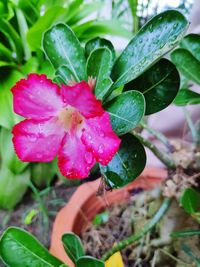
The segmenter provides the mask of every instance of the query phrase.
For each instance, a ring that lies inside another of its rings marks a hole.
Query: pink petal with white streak
[[[16,83],[16,85],[12,88],[12,92],[14,97],[14,112],[26,118],[39,119],[49,118],[58,114],[59,110],[61,110],[64,105],[62,98],[60,94],[60,88],[50,80],[45,76],[47,75],[30,74],[27,79],[23,79]]]
[[[95,162],[95,160],[91,152],[88,151],[86,147],[79,138],[75,135],[73,135],[67,134],[63,141],[63,146],[60,150],[58,154],[58,165],[61,172],[63,176],[64,176],[71,179],[76,179],[84,178],[88,177],[90,169],[94,166]]]
[[[18,156],[22,161],[33,162],[47,162],[53,160],[57,154],[64,136],[64,129],[57,123],[56,123],[55,119],[47,120],[36,121],[27,119],[15,125],[13,129],[13,141],[16,152]]]
[[[89,118],[102,115],[104,111],[101,104],[101,101],[97,100],[93,93],[92,92],[88,84],[84,81],[83,81],[73,86],[69,86],[63,85],[61,86],[63,98],[63,100],[65,103],[70,105],[76,108],[84,117]]]
[[[86,125],[81,138],[83,142],[87,147],[93,154],[98,162],[99,162],[103,165],[105,165],[109,163],[117,151],[119,147],[121,141],[117,135],[113,132],[110,121],[110,117],[108,113],[104,112],[103,116],[88,119],[85,121],[85,125]]]

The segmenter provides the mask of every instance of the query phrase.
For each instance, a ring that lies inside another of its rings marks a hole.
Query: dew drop
[[[86,152],[85,155],[85,161],[89,164],[91,164],[93,160],[93,157],[91,153],[90,152]]]
[[[101,155],[102,153],[103,155],[105,148],[103,144],[101,144],[98,149],[98,151]]]

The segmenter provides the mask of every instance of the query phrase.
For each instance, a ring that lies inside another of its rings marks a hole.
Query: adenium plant
[[[87,177],[91,168],[98,162],[100,170],[105,181],[110,187],[122,187],[135,179],[144,169],[146,162],[146,155],[143,145],[149,147],[165,164],[171,170],[176,169],[176,162],[166,153],[162,153],[150,142],[141,136],[140,131],[147,126],[142,121],[144,115],[150,115],[167,107],[175,98],[178,94],[178,102],[187,103],[191,97],[196,104],[198,95],[191,93],[178,93],[180,87],[180,76],[174,64],[169,60],[162,57],[176,46],[183,37],[189,23],[179,11],[171,10],[162,13],[154,17],[136,34],[118,58],[110,41],[100,38],[95,38],[87,42],[84,50],[71,29],[66,25],[59,23],[50,28],[43,36],[43,49],[55,69],[55,78],[52,82],[44,75],[31,74],[25,79],[19,81],[12,89],[14,97],[14,111],[26,119],[15,126],[13,130],[13,141],[17,155],[24,161],[52,161],[58,154],[58,164],[63,175],[69,178],[83,178]],[[35,266],[67,266],[51,255],[29,234],[17,228],[10,228],[4,234],[0,242],[0,254],[3,260],[8,266],[15,267],[35,262]],[[62,238],[63,245],[68,255],[77,267],[99,267],[108,266],[108,259],[122,248],[137,241],[153,228],[170,206],[171,198],[165,198],[155,216],[137,233],[118,244],[114,245],[100,260],[85,255],[80,239],[72,233],[66,233]],[[197,192],[194,199],[193,190],[188,189],[182,200],[186,212],[197,216],[197,210],[199,195]],[[183,50],[179,50],[172,53],[173,62],[178,62],[178,68],[182,70],[179,55],[183,56]],[[153,133],[168,146],[168,141],[161,135],[155,132]],[[188,198],[192,198],[193,209],[187,202]],[[135,127],[140,125],[140,129],[136,131]],[[190,76],[184,67],[184,73]],[[183,38],[185,46],[188,43]]]
[[[145,114],[155,113],[169,105],[175,97],[179,88],[179,75],[173,63],[166,59],[159,60],[162,56],[174,47],[183,35],[188,24],[183,15],[177,11],[171,10],[158,15],[146,24],[130,42],[120,56],[116,59],[114,48],[110,41],[98,38],[90,40],[86,45],[84,50],[73,32],[67,25],[59,23],[50,28],[43,36],[43,49],[55,69],[55,81],[51,81],[44,75],[30,74],[27,79],[20,80],[12,89],[14,100],[14,111],[26,119],[13,127],[13,142],[18,157],[23,161],[52,161],[58,154],[58,163],[61,173],[68,178],[84,178],[88,176],[90,170],[96,162],[100,163],[100,169],[107,183],[117,187],[125,185],[137,177],[144,168],[146,160],[145,152],[142,144],[136,137],[129,134],[140,122]],[[161,82],[162,86],[150,90],[151,86]],[[146,84],[142,83],[145,78]],[[162,35],[159,34],[162,28]]]

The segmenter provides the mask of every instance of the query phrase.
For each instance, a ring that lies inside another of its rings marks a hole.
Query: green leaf
[[[102,174],[105,178],[109,185],[111,181],[111,183],[113,187],[122,187],[128,184],[137,178],[141,172],[142,172],[146,164],[146,154],[144,148],[137,138],[131,135],[132,134],[128,134],[124,136],[123,136],[121,144],[119,149],[111,161],[107,166],[101,166],[101,170]]]
[[[200,230],[188,229],[186,230],[179,231],[173,232],[169,235],[174,238],[190,237],[191,236],[200,235]]]
[[[94,50],[98,48],[107,48],[111,51],[112,55],[112,64],[114,61],[116,56],[114,47],[112,43],[108,40],[103,38],[97,37],[95,38],[94,38],[88,41],[85,46],[85,53],[87,58],[91,53]]]
[[[49,186],[56,174],[57,168],[57,163],[55,160],[51,162],[44,162],[32,163],[31,166],[31,178],[35,185],[40,188],[44,187]]]
[[[82,48],[77,38],[74,34],[70,27],[64,24],[59,23],[53,27],[44,34],[43,41],[43,48],[49,59],[53,65],[56,69],[65,64],[73,74],[77,81],[86,80],[85,66],[86,64],[84,53]]]
[[[1,26],[0,31],[5,35],[9,42],[12,49],[16,54],[17,56],[17,58],[20,62],[23,58],[23,48],[21,39],[19,35],[15,29],[12,25],[12,24],[5,20],[6,19],[0,18],[0,24]]]
[[[23,162],[20,160],[19,159],[16,154],[14,148],[12,141],[12,135],[11,131],[7,129],[2,127],[0,133],[0,150],[2,165],[4,165],[14,174],[19,174],[26,168],[29,163],[27,162]]]
[[[16,204],[20,202],[26,191],[27,190],[30,177],[30,171],[28,170],[24,171],[24,172],[17,175],[13,174],[6,166],[2,166],[0,170],[0,208],[6,209],[10,209],[14,208]]]
[[[166,59],[162,59],[140,76],[131,82],[126,85],[124,90],[138,90],[144,95],[146,103],[146,109],[145,114],[148,115],[159,111],[165,108],[173,101],[177,94],[179,89],[180,83],[179,73],[173,63],[172,63]]]
[[[113,19],[111,20],[105,20],[101,21],[97,20],[92,20],[81,24],[73,25],[72,28],[76,34],[79,39],[83,40],[87,40],[87,41],[98,36],[104,36],[109,34],[110,35],[119,36],[123,37],[128,38],[128,39],[132,37],[132,33],[124,27],[123,27],[121,22],[117,20]]]
[[[81,257],[76,263],[76,267],[105,267],[105,264],[101,261],[92,257],[88,256],[83,256],[85,257]]]
[[[39,18],[35,24],[30,28],[27,34],[27,39],[29,43],[30,46],[33,50],[40,49],[42,44],[42,36],[43,32],[44,32],[54,24],[58,22],[65,22],[66,19],[69,12],[68,9],[60,6],[53,6],[47,10],[43,16],[39,17]]]
[[[112,84],[112,80],[109,78],[111,70],[112,60],[112,55],[109,49],[105,48],[99,48],[97,49],[92,51],[88,59],[87,64],[87,72],[88,76],[95,78],[96,78],[96,83],[94,91],[97,98],[98,99],[102,100],[108,91]]]
[[[101,213],[96,215],[95,218],[94,218],[92,223],[94,224],[92,225],[101,225],[103,223],[107,222],[109,218],[109,212],[107,211],[105,211]]]
[[[136,91],[128,91],[130,92],[125,92],[114,98],[112,100],[105,104],[104,108],[110,113],[110,117],[113,130],[119,135],[122,135],[128,132],[136,127],[141,120],[144,114],[145,110],[145,104],[144,97],[140,92]]]
[[[64,248],[67,254],[71,260],[75,263],[81,257],[85,255],[82,243],[79,237],[76,235],[72,233],[66,233],[62,236],[62,240]]]
[[[48,251],[36,238],[26,231],[16,227],[9,227],[3,234],[0,241],[0,255],[3,259],[4,263],[11,267],[33,266],[48,267],[56,267],[61,266],[62,262],[50,254]]]
[[[11,129],[15,123],[19,122],[21,117],[15,114],[13,110],[13,98],[12,94],[10,90],[14,85],[17,81],[23,77],[21,73],[17,71],[9,71],[6,75],[3,71],[0,75],[0,85],[1,83],[0,92],[0,97],[1,101],[0,106],[0,126],[4,127],[8,129]]]
[[[189,259],[193,261],[191,262],[195,262],[195,265],[198,267],[200,267],[200,258],[197,258],[196,255],[195,256],[191,248],[187,245],[183,243],[181,246],[182,250],[191,258]]]
[[[184,49],[180,48],[178,49],[177,49],[171,53],[171,58],[173,62],[181,73],[188,79],[198,84],[200,84],[200,74],[199,76],[200,70],[200,62],[188,51]]]
[[[152,18],[133,38],[117,60],[113,66],[111,78],[115,82],[113,88],[118,87],[127,83],[136,78],[140,75],[156,62],[159,59],[170,50],[177,45],[178,42],[182,37],[188,25],[187,21],[183,15],[179,12],[175,10],[168,10]]]
[[[190,34],[186,36],[185,36],[180,43],[180,46],[185,49],[189,51],[196,59],[200,61],[200,35],[196,34]]]
[[[196,104],[200,104],[200,94],[191,90],[187,89],[181,89],[176,97],[174,101],[174,105],[175,104],[179,106],[192,105]]]
[[[199,211],[200,205],[200,193],[197,191],[191,188],[189,188],[185,190],[181,198],[181,203],[183,207],[186,212],[192,215],[194,213],[198,211]]]
[[[69,82],[75,80],[75,77],[73,73],[67,66],[64,65],[60,67],[56,70],[55,75],[59,80],[60,81],[59,83],[69,84]]]

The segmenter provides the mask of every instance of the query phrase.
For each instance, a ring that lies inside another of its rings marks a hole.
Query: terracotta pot
[[[55,256],[67,264],[71,267],[75,267],[73,264],[66,255],[61,240],[62,235],[66,232],[73,232],[79,235],[91,222],[95,215],[101,212],[109,206],[115,203],[119,203],[126,202],[131,196],[131,191],[137,188],[142,188],[146,190],[151,189],[154,187],[164,179],[166,178],[167,174],[166,170],[153,167],[147,167],[141,175],[133,182],[121,189],[116,189],[111,192],[107,192],[102,196],[96,196],[96,193],[100,184],[100,179],[93,182],[86,183],[78,187],[78,188],[69,201],[66,206],[59,211],[55,220],[53,227],[51,242],[50,252]]]

